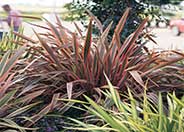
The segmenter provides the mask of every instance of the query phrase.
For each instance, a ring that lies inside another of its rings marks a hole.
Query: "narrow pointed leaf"
[[[83,53],[84,61],[85,63],[90,53],[91,44],[92,38],[92,20],[91,18],[89,25],[88,24],[88,29],[85,42],[84,46],[84,50],[83,52],[84,54]]]

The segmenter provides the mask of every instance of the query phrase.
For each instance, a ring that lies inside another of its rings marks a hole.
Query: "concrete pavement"
[[[152,32],[155,36],[154,39],[157,43],[159,45],[154,44],[153,42],[149,42],[146,46],[150,49],[159,50],[180,50],[184,51],[184,33],[179,36],[174,36],[169,28],[154,28],[153,30],[152,28]]]
[[[159,45],[157,45],[152,42],[150,42],[146,45],[149,49],[154,50],[180,50],[184,51],[184,33],[179,36],[174,36],[169,28],[154,28],[153,30],[152,28],[152,32],[155,36],[154,39],[157,43]],[[24,34],[27,36],[34,38],[35,36],[33,32],[33,28],[36,32],[42,32],[40,33],[46,32],[43,29],[33,26],[27,23],[24,23]],[[68,28],[72,31],[75,31],[76,29],[73,23],[69,22],[62,21],[63,26],[64,26]],[[33,22],[33,23],[37,24],[46,25],[43,22]]]

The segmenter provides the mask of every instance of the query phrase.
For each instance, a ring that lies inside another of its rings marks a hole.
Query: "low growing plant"
[[[158,102],[154,103],[150,96],[146,91],[142,95],[142,97],[137,99],[133,97],[132,92],[128,89],[128,96],[123,95],[123,101],[121,96],[115,87],[114,88],[108,79],[108,88],[110,89],[103,93],[106,98],[99,104],[95,103],[90,97],[85,96],[87,102],[81,102],[89,113],[87,117],[83,117],[82,121],[77,119],[70,119],[76,124],[72,127],[67,129],[74,130],[93,132],[184,132],[184,96],[180,99],[176,97],[174,93],[172,94],[167,93],[167,102],[163,102],[163,98],[162,93],[159,92],[157,100]],[[164,104],[168,104],[166,109],[164,112]]]
[[[21,131],[19,132],[24,132],[27,130],[36,130],[32,128],[28,128],[24,127],[23,122],[29,119],[24,114],[38,104],[38,102],[34,103],[35,102],[31,102],[34,98],[42,94],[38,91],[34,93],[26,94],[25,96],[24,91],[21,91],[17,84],[19,82],[24,78],[21,76],[21,72],[24,72],[18,69],[19,65],[21,64],[19,59],[25,51],[26,47],[24,46],[17,50],[12,53],[12,51],[8,50],[0,60],[0,111],[0,130],[3,132],[8,131],[12,131],[14,130],[16,132]]]
[[[18,36],[17,36],[14,34],[13,34],[12,30],[8,32],[4,32],[4,33],[0,41],[0,53],[1,51],[0,55],[3,56],[5,52],[9,50],[13,51],[19,48],[19,45],[15,42],[19,41],[17,42],[21,42],[22,38]],[[22,28],[19,32],[21,35],[23,32]]]

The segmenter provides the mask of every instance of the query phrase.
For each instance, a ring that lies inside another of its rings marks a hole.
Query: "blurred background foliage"
[[[73,0],[73,2],[65,5],[65,9],[66,7],[69,11],[69,14],[64,18],[67,20],[86,20],[87,15],[86,14],[86,9],[90,10],[102,23],[105,29],[110,22],[113,21],[112,30],[110,31],[110,35],[111,37],[113,33],[116,26],[126,8],[128,7],[132,8],[131,12],[128,19],[121,37],[122,39],[120,40],[123,40],[134,31],[143,19],[143,18],[148,17],[150,18],[150,21],[156,21],[156,26],[158,26],[160,22],[164,22],[168,24],[169,23],[168,19],[170,19],[167,17],[175,16],[171,13],[161,11],[161,6],[167,4],[177,4],[181,2],[183,0],[86,0],[82,2],[80,1],[82,0]],[[163,13],[166,17],[164,18],[162,17]],[[150,24],[148,21],[148,26],[150,26]]]

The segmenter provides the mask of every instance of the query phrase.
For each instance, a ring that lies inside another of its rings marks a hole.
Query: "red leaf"
[[[84,61],[85,63],[88,57],[90,52],[90,48],[92,39],[92,20],[91,18],[89,25],[88,24],[88,29],[85,42],[83,52]]]

